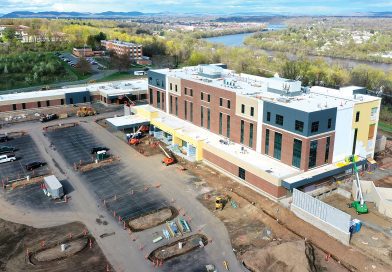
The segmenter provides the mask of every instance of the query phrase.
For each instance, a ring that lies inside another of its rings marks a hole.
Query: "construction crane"
[[[368,213],[368,208],[366,203],[365,203],[362,190],[359,177],[358,168],[356,164],[356,160],[354,155],[350,157],[350,159],[353,164],[354,174],[355,172],[355,183],[357,190],[357,195],[356,200],[348,204],[349,209],[350,208],[354,208],[356,210],[357,214],[364,214]]]
[[[159,145],[160,149],[162,150],[166,157],[162,160],[162,164],[163,163],[167,166],[168,166],[175,163],[175,161],[174,157],[169,155],[161,145]]]

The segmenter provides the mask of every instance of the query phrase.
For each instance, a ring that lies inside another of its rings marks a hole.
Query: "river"
[[[374,62],[349,59],[331,57],[319,56],[308,56],[308,58],[313,59],[317,59],[321,58],[330,64],[338,64],[345,68],[351,69],[357,65],[361,64],[365,64],[375,68],[380,69],[386,71],[392,71],[392,65],[390,64]],[[216,43],[220,43],[226,46],[235,47],[239,47],[244,46],[244,40],[255,33],[242,33],[240,34],[226,35],[222,36],[206,38],[205,40],[209,42]],[[281,52],[269,50],[264,50],[260,49],[260,50],[271,56],[274,56]],[[287,55],[289,59],[293,60],[298,59],[296,55],[289,53],[285,55]],[[268,29],[273,30],[283,29],[283,27],[279,27],[275,28]]]

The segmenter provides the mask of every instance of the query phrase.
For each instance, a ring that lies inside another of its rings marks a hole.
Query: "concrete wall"
[[[309,195],[298,190],[294,189],[293,192],[293,201],[291,205],[291,209],[297,216],[328,234],[329,235],[340,241],[345,245],[349,245],[350,237],[349,229],[350,225],[351,217],[350,215],[339,210]]]

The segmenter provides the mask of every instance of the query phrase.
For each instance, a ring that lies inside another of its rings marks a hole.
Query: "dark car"
[[[9,146],[0,146],[0,154],[8,153],[12,153],[13,152],[17,150],[13,147]]]
[[[95,154],[100,151],[107,151],[110,149],[106,147],[93,147],[90,152],[92,153],[90,154]]]
[[[0,142],[7,142],[9,140],[8,136],[4,134],[0,134]]]
[[[25,165],[25,167],[27,171],[31,171],[37,168],[44,166],[46,163],[44,162],[36,161]]]

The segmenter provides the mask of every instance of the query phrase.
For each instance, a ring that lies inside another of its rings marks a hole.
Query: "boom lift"
[[[354,155],[350,157],[350,159],[353,163],[353,165],[355,176],[356,177],[355,184],[357,188],[357,200],[354,201],[348,204],[349,209],[350,208],[354,208],[356,210],[357,214],[364,214],[368,213],[368,208],[366,203],[365,203],[359,178],[358,168],[357,168],[355,156]]]
[[[162,164],[163,163],[167,166],[168,166],[175,163],[175,161],[174,157],[169,155],[161,145],[159,145],[160,149],[162,150],[166,157],[162,160]]]

